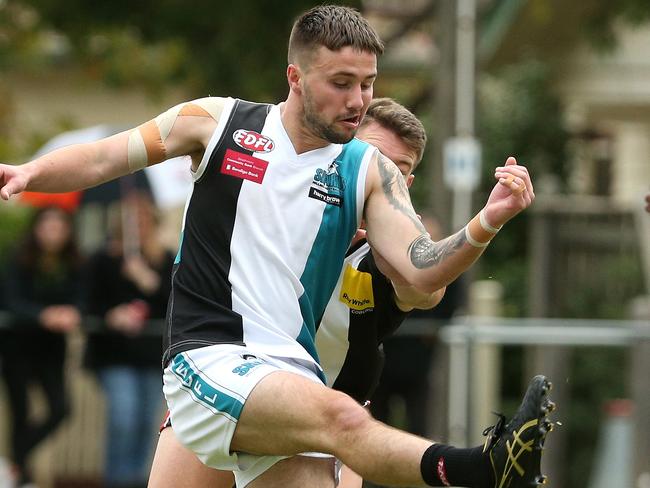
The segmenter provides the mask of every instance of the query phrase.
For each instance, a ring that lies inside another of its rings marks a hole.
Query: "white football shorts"
[[[164,370],[163,387],[174,431],[180,442],[194,452],[203,463],[212,468],[233,471],[238,487],[244,487],[286,456],[262,456],[230,451],[231,441],[244,404],[254,387],[267,375],[276,371],[286,371],[298,374],[322,385],[316,372],[304,364],[289,358],[276,358],[255,352],[244,346],[229,344],[218,344],[180,353],[175,356]],[[320,453],[306,453],[311,456],[331,457]]]

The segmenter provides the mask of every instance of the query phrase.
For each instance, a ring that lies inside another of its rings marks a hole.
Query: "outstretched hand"
[[[23,175],[23,171],[18,167],[4,164],[0,164],[0,197],[4,200],[9,200],[10,196],[21,192],[26,188],[27,182],[27,178]]]
[[[494,173],[497,183],[490,194],[485,209],[485,216],[487,220],[492,226],[499,227],[529,206],[530,206],[535,197],[532,182],[526,166],[518,165],[514,157],[508,157],[504,166],[496,168]]]

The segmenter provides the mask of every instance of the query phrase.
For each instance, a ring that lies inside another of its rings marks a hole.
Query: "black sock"
[[[493,484],[492,477],[489,466],[488,456],[484,454],[482,446],[471,448],[457,448],[441,444],[433,444],[424,453],[421,463],[421,473],[424,481],[430,486],[452,486],[472,488],[491,488]]]

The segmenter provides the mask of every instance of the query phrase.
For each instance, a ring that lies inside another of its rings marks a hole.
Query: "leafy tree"
[[[147,86],[154,92],[170,82],[187,82],[198,95],[212,95],[233,94],[246,98],[265,100],[277,100],[286,94],[286,82],[281,74],[285,71],[288,35],[293,21],[298,14],[315,4],[314,0],[291,0],[280,2],[269,0],[243,0],[228,3],[227,9],[222,3],[206,0],[197,0],[189,4],[177,0],[92,2],[81,0],[23,0],[20,4],[31,9],[38,17],[41,29],[50,29],[62,35],[69,44],[68,57],[81,59],[88,68],[100,73],[108,82],[116,84],[138,83]],[[359,7],[360,1],[345,3]]]
[[[563,124],[559,98],[549,89],[550,73],[544,64],[532,61],[516,65],[508,66],[495,75],[485,76],[479,85],[479,126],[483,147],[483,160],[490,163],[484,165],[481,189],[484,195],[479,200],[486,198],[494,184],[493,169],[494,162],[503,162],[510,155],[516,155],[520,163],[527,166],[538,185],[545,176],[556,175],[561,182],[566,171],[568,134]],[[481,258],[481,275],[485,278],[495,278],[504,285],[507,300],[505,313],[515,316],[525,316],[527,261],[527,234],[528,212],[524,212],[503,230],[488,252]],[[501,265],[508,261],[507,270]]]
[[[631,25],[638,25],[650,21],[650,3],[646,0],[619,0],[615,1],[601,0],[597,0],[596,5],[585,20],[585,31],[587,36],[595,46],[603,48],[610,48],[616,45],[616,36],[614,28],[616,21],[620,20]]]

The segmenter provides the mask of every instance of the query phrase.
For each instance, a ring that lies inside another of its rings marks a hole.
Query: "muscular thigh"
[[[334,458],[319,458],[303,456],[295,456],[283,460],[277,463],[252,482],[248,484],[246,488],[335,488],[334,469]]]
[[[293,455],[304,452],[320,451],[328,446],[332,447],[334,443],[330,437],[331,426],[327,410],[337,410],[339,405],[343,408],[344,395],[296,374],[280,371],[265,377],[255,388],[245,404],[232,440],[231,450],[240,451],[263,455]]]

